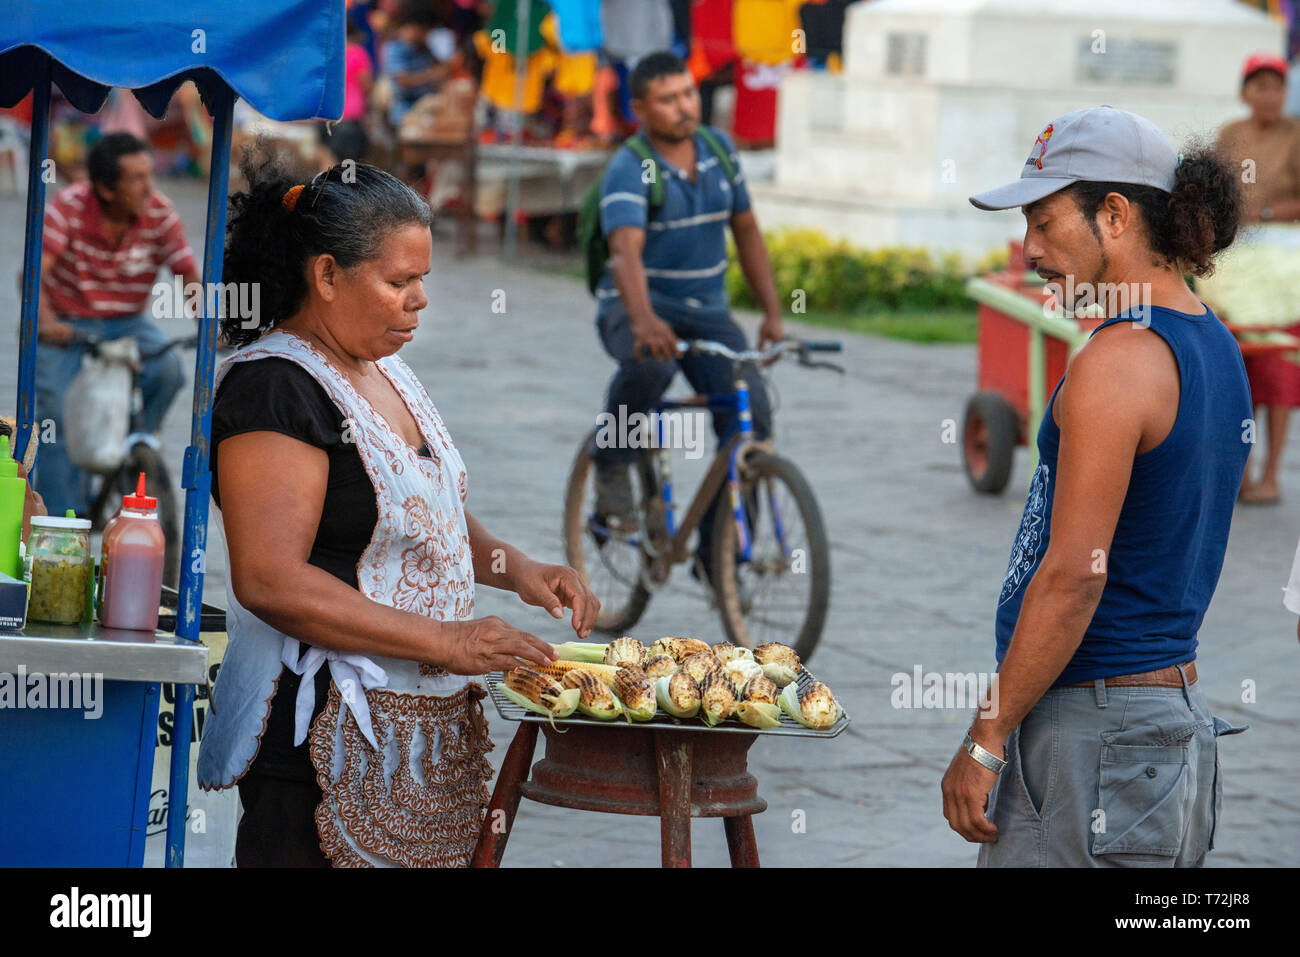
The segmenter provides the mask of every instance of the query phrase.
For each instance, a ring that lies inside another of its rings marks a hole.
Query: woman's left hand
[[[595,623],[600,606],[599,602],[577,572],[570,567],[529,561],[516,575],[513,582],[513,589],[526,604],[545,608],[556,618],[561,618],[565,607],[573,610],[572,626],[580,638],[587,638]]]

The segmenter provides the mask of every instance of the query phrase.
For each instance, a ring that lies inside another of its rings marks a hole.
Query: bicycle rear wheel
[[[740,544],[733,506],[726,492],[716,514],[712,545],[712,568],[718,607],[729,641],[750,648],[769,641],[791,645],[805,662],[811,657],[822,632],[828,608],[830,585],[829,545],[819,506],[807,480],[791,461],[757,451],[748,457],[741,472],[741,489],[748,513],[753,558],[745,563],[739,554]]]
[[[642,574],[646,564],[643,530],[630,533],[618,533],[602,526],[595,510],[595,465],[588,451],[589,436],[582,441],[574,460],[566,490],[564,524],[566,562],[581,575],[601,603],[595,629],[620,634],[637,623],[648,603],[651,594],[643,583]],[[645,469],[632,467],[637,514],[644,514],[643,504],[647,486]]]
[[[159,453],[145,442],[137,442],[131,449],[118,471],[105,477],[91,509],[92,528],[102,530],[121,508],[123,496],[135,493],[139,474],[145,472],[147,494],[157,499],[157,516],[166,541],[163,569],[163,584],[172,588],[178,587],[179,575],[179,554],[182,546],[176,499],[168,472]]]

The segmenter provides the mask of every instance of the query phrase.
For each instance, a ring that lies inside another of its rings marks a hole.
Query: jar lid
[[[88,531],[91,527],[91,521],[87,519],[47,516],[33,516],[30,523],[34,527],[41,527],[62,529],[83,530]]]

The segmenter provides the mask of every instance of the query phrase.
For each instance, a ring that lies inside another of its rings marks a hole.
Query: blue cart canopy
[[[39,50],[52,57],[52,79],[76,108],[86,113],[98,112],[112,87],[130,88],[150,115],[161,118],[176,87],[193,79],[211,110],[209,94],[218,78],[259,112],[275,120],[338,119],[342,116],[345,38],[343,2],[315,0],[204,0],[200,3],[171,0],[132,0],[123,4],[104,0],[6,0],[0,20],[0,107],[13,107],[33,89]]]

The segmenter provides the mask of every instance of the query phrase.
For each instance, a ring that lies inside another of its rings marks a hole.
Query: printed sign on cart
[[[188,805],[184,864],[188,867],[230,867],[233,863],[239,806],[237,789],[209,792],[198,789],[196,772],[199,737],[208,712],[208,688],[198,687],[195,694],[190,757]],[[165,862],[166,829],[171,807],[169,788],[172,736],[175,719],[171,687],[164,684],[158,719],[157,740],[150,798],[144,863],[146,867],[163,867]],[[227,634],[204,632],[199,638],[209,648],[209,686],[214,685],[227,645]]]

